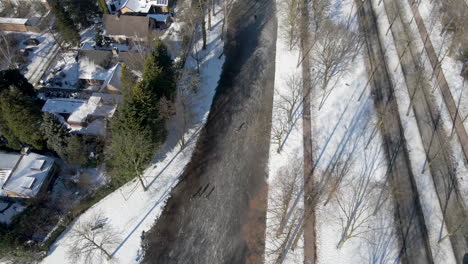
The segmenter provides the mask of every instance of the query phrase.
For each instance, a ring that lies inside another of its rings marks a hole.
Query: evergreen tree
[[[75,24],[79,24],[84,28],[89,27],[92,23],[92,19],[97,15],[98,9],[97,5],[95,0],[65,0],[63,3],[66,9],[75,23]]]
[[[121,83],[123,90],[124,100],[110,124],[111,132],[111,141],[108,147],[107,163],[109,167],[114,182],[118,184],[122,184],[137,176],[144,187],[145,185],[141,175],[150,160],[157,146],[162,140],[165,134],[164,119],[160,117],[159,108],[158,110],[160,98],[172,98],[176,88],[175,77],[172,60],[166,48],[162,42],[157,41],[153,50],[147,57],[145,61],[143,76],[143,80],[134,85],[136,79],[127,69],[125,65],[122,66],[121,73]]]
[[[164,96],[167,98],[172,98],[175,91],[176,86],[175,77],[175,72],[173,68],[173,63],[168,51],[166,47],[162,42],[163,41],[158,40],[155,45],[153,51],[147,55],[144,67],[142,84],[143,88],[147,90],[152,92],[153,96],[158,99]]]
[[[6,70],[0,71],[0,93],[5,90],[8,90],[13,83],[23,94],[34,97],[36,96],[36,93],[33,86],[29,83],[27,79],[21,74],[19,70],[15,69],[8,69],[10,70]]]
[[[130,72],[125,64],[124,63],[121,67],[120,83],[121,85],[122,91],[122,95],[123,93],[124,97],[128,97],[131,96],[132,89],[135,84],[137,80],[136,76]]]
[[[59,157],[63,160],[67,160],[67,144],[69,135],[69,131],[58,119],[54,114],[48,113],[44,113],[41,127],[41,131],[42,131],[46,140],[48,148],[56,152]]]
[[[59,32],[63,40],[71,45],[76,46],[80,43],[80,37],[78,29],[71,18],[69,13],[65,10],[60,1],[56,0],[47,0],[56,18],[56,25]]]
[[[109,14],[109,11],[106,3],[105,0],[98,0],[98,6],[102,13],[105,14]]]
[[[74,164],[78,164],[82,165],[86,163],[87,161],[87,153],[85,149],[85,145],[81,137],[77,135],[72,134],[69,138],[68,136],[66,153],[67,157],[66,161],[69,163]]]
[[[11,85],[9,89],[1,92],[0,97],[0,105],[1,119],[3,119],[3,124],[8,128],[10,133],[16,137],[20,141],[28,144],[37,149],[43,149],[45,144],[40,128],[40,122],[42,119],[40,109],[32,96],[24,95],[18,87]],[[8,138],[8,135],[3,135],[9,140],[16,140],[13,138]]]

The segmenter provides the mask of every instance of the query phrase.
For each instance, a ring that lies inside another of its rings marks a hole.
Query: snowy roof
[[[0,24],[14,24],[23,25],[27,23],[28,21],[28,19],[24,18],[14,18],[4,17],[0,17]]]
[[[83,105],[87,102],[86,101],[77,99],[61,98],[57,99],[48,99],[44,105],[42,109],[42,112],[56,113],[61,114],[70,114],[76,111]]]
[[[92,96],[100,97],[101,99],[102,104],[108,105],[121,104],[123,101],[123,96],[119,94],[100,93],[93,93]]]
[[[38,154],[34,153],[30,153],[25,155],[20,155],[20,159],[16,167],[10,176],[4,184],[3,183],[2,189],[8,191],[27,196],[34,197],[40,190],[42,185],[48,176],[52,167],[54,162],[54,158],[45,156]],[[40,166],[38,169],[38,164]]]
[[[103,90],[110,84],[120,90],[120,72],[121,67],[120,63],[118,63],[112,68],[107,78],[103,84],[100,90],[101,91]]]
[[[148,14],[147,17],[149,17],[159,22],[164,22],[165,24],[170,17],[170,15],[166,14]]]
[[[95,63],[87,58],[81,58],[79,64],[79,79],[90,80],[98,80],[105,81],[109,73],[109,70]]]
[[[105,14],[103,18],[104,34],[106,36],[112,36],[132,38],[144,38],[148,37],[152,26],[151,20],[147,17],[143,16],[121,15],[113,15]]]
[[[75,111],[70,115],[67,121],[68,122],[76,123],[80,123],[85,122],[85,121],[88,116],[89,115],[95,111],[98,105],[88,101],[87,103],[83,104]]]
[[[13,169],[18,161],[20,157],[20,155],[15,153],[0,153],[0,169]]]
[[[151,6],[168,6],[168,0],[128,0],[120,7],[122,8],[126,7],[134,11],[135,12],[144,13],[148,13]]]

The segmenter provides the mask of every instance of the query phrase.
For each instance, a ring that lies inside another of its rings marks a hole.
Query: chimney
[[[119,53],[119,49],[117,47],[113,47],[112,50],[113,56],[117,57]]]
[[[21,153],[22,155],[27,156],[30,152],[30,148],[28,147],[24,147],[23,149],[22,147]]]

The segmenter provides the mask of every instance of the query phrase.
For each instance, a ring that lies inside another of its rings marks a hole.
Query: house
[[[109,10],[113,13],[119,12],[123,14],[127,14],[138,13],[142,14],[155,13],[168,13],[172,4],[172,0],[112,0],[108,1],[109,5]]]
[[[64,98],[48,99],[43,106],[42,111],[43,112],[53,113],[60,117],[60,120],[64,121],[70,129],[76,133],[94,136],[106,135],[107,122],[113,117],[118,105],[122,103],[122,95],[118,94],[92,93],[87,100],[81,99]]]
[[[115,50],[106,50],[82,49],[78,52],[79,68],[79,79],[82,87],[91,86],[95,89],[87,89],[93,91],[104,91],[106,87],[110,88],[105,91],[112,93],[120,92],[120,63],[126,64],[129,69],[135,72],[143,72],[143,63],[145,59],[145,54],[133,52],[119,52]]]
[[[55,158],[30,152],[27,150],[20,153],[8,153],[0,152],[0,196],[15,198],[34,198],[45,192],[56,170]]]
[[[107,78],[110,70],[115,64],[115,59],[112,51],[95,50],[91,49],[89,50],[79,50],[78,55],[79,64],[78,69],[78,78],[80,82],[81,86],[92,86],[101,87],[101,86]]]
[[[4,17],[0,17],[0,31],[5,31],[28,32],[41,32],[44,28],[46,19],[38,17],[24,18],[16,18]]]
[[[103,33],[104,37],[112,40],[119,43],[123,43],[132,45],[141,42],[148,41],[152,40],[155,33],[156,26],[156,22],[155,20],[145,16],[117,15],[113,15],[105,14],[103,18],[103,25],[104,29]]]

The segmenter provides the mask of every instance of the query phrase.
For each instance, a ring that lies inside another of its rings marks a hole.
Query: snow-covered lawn
[[[374,9],[376,13],[380,37],[383,46],[394,87],[397,87],[395,94],[398,102],[400,116],[403,123],[404,133],[411,161],[412,169],[415,179],[429,235],[429,240],[435,263],[456,263],[449,238],[438,244],[439,231],[442,219],[442,213],[430,171],[422,172],[425,162],[426,156],[413,110],[411,109],[410,114],[406,117],[406,112],[409,105],[410,97],[406,85],[402,70],[399,64],[397,52],[393,40],[392,34],[384,35],[389,26],[389,21],[382,4],[378,5],[379,0],[373,0]],[[442,236],[448,233],[444,225]],[[396,72],[392,69],[397,69]]]
[[[142,256],[140,248],[142,231],[149,230],[161,213],[172,189],[177,183],[186,165],[189,161],[195,146],[199,132],[206,120],[219,78],[224,61],[224,57],[217,59],[223,48],[223,43],[220,39],[221,26],[217,26],[207,33],[207,40],[208,46],[200,68],[201,74],[201,87],[195,99],[197,111],[200,115],[198,121],[186,134],[190,139],[186,148],[181,151],[170,130],[161,152],[145,172],[145,179],[149,187],[146,193],[135,179],[106,197],[80,216],[75,222],[68,227],[55,243],[51,246],[49,254],[41,263],[48,263],[52,264],[63,263],[67,262],[67,249],[69,244],[74,242],[71,239],[70,230],[79,222],[85,221],[97,213],[101,213],[107,220],[106,225],[110,226],[120,234],[119,245],[109,250],[113,256],[112,263],[138,263]],[[213,18],[214,25],[223,17],[219,15]],[[186,67],[193,67],[194,63],[189,61]]]

